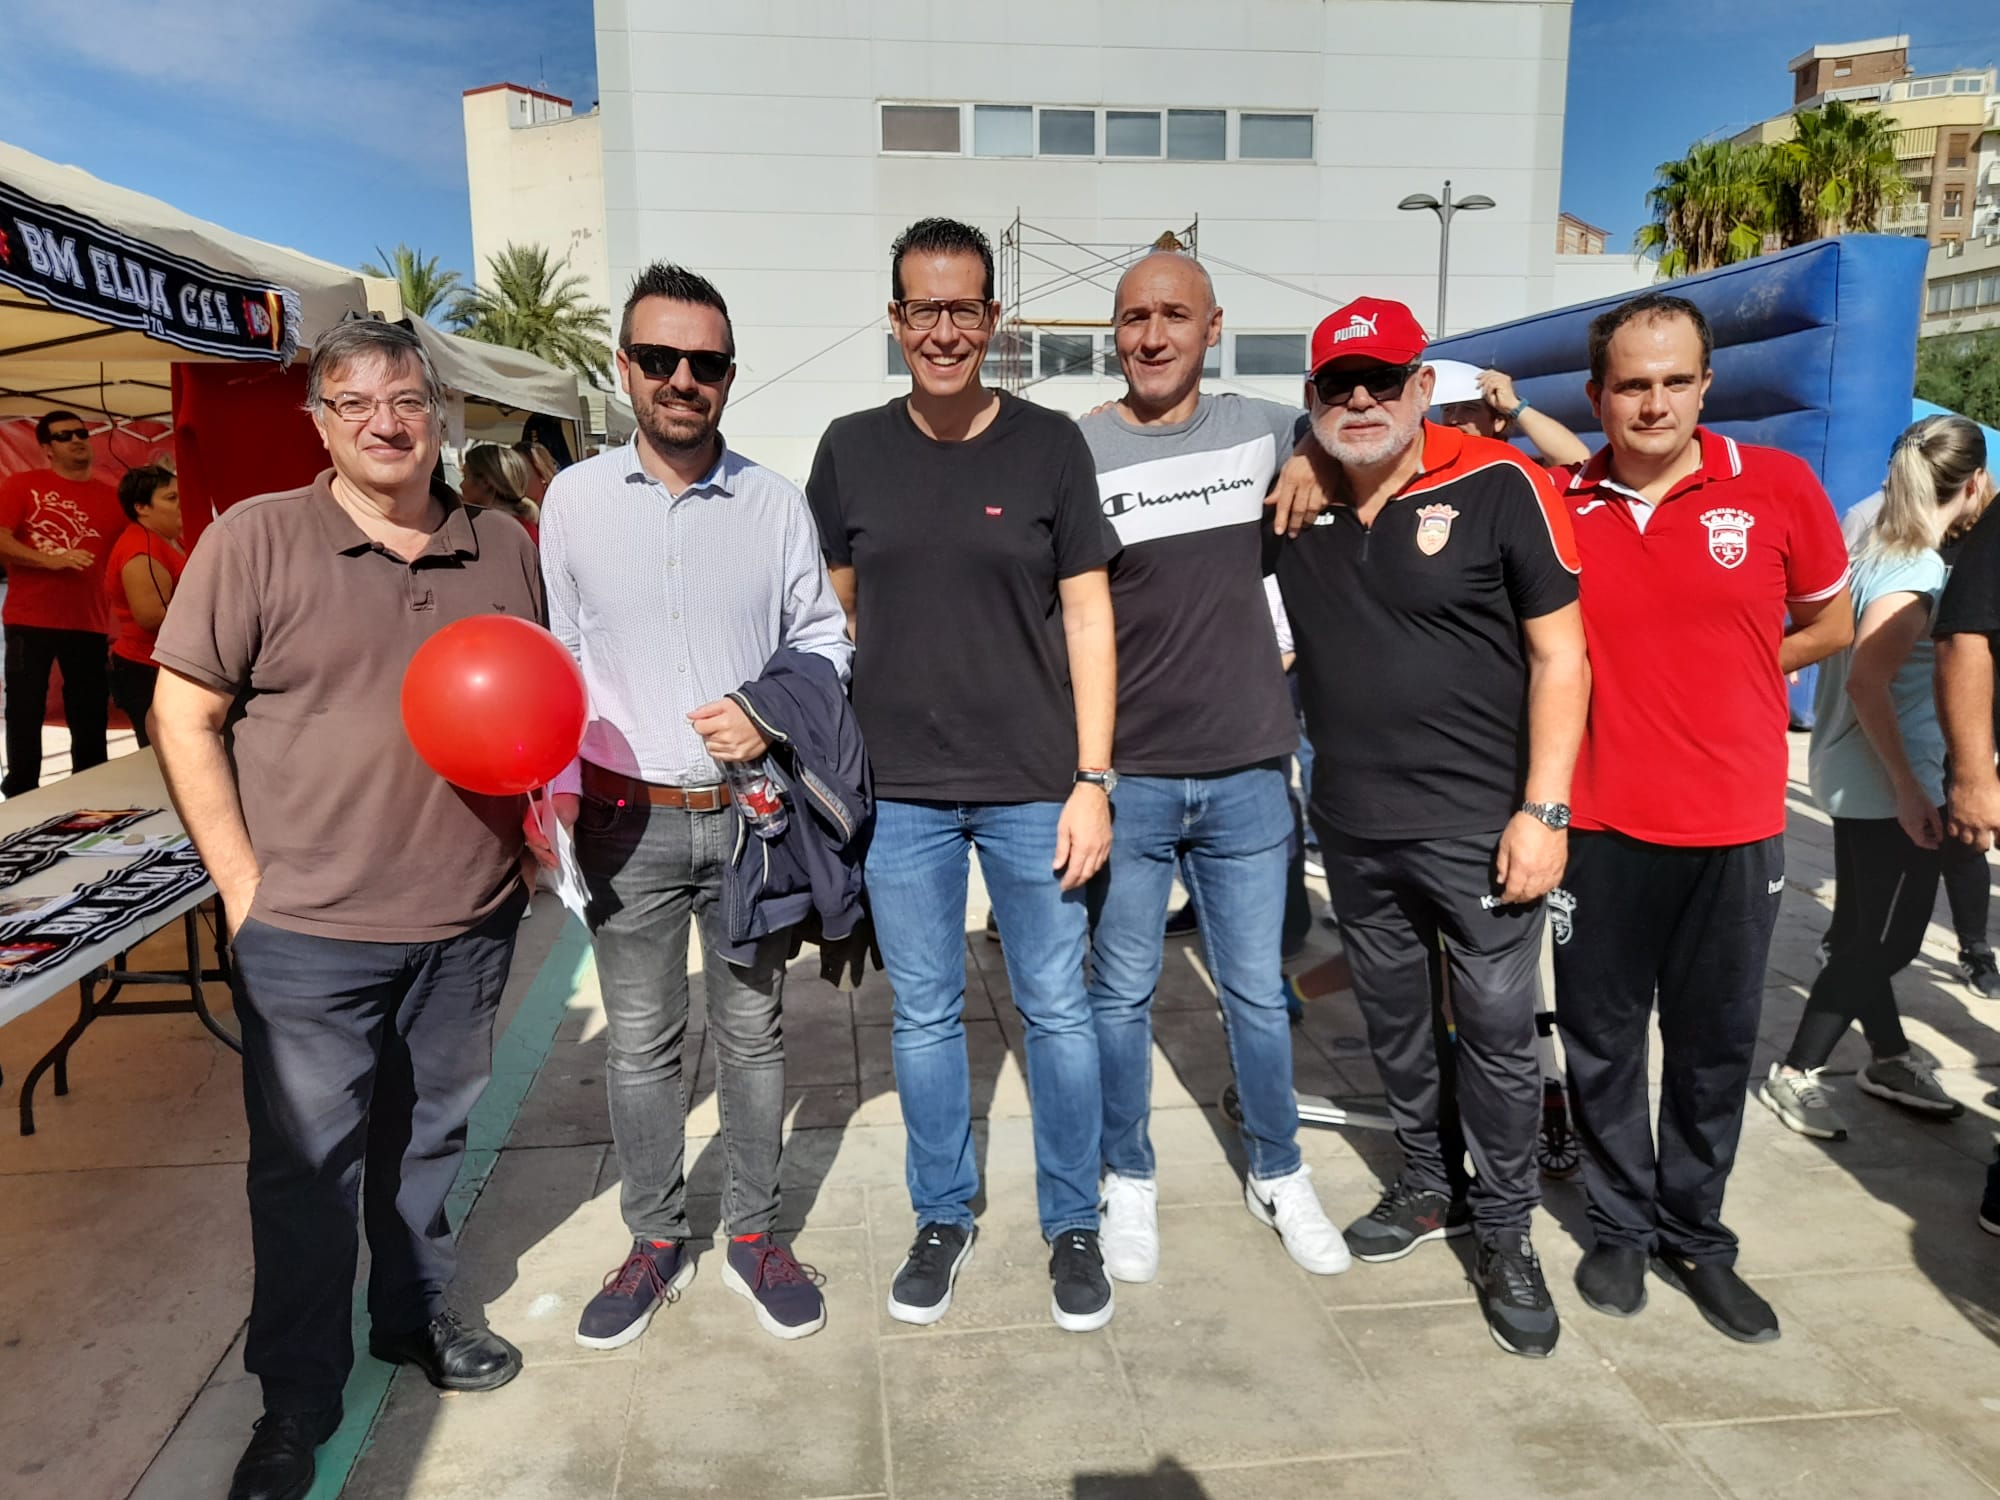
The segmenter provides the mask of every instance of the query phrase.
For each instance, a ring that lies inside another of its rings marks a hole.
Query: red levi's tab
[[[1572,788],[1573,826],[1678,847],[1726,846],[1766,839],[1785,831],[1789,711],[1779,652],[1790,604],[1829,600],[1848,582],[1848,557],[1833,507],[1807,464],[1782,450],[1742,444],[1704,428],[1698,431],[1703,464],[1648,512],[1642,499],[1610,478],[1608,447],[1583,466],[1559,472],[1581,560],[1580,599],[1592,671],[1592,703]]]

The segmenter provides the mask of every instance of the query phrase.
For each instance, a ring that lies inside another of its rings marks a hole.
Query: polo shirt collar
[[[329,468],[318,475],[312,487],[311,500],[328,544],[335,552],[345,554],[366,552],[376,545],[354,521],[331,491],[334,470]],[[443,556],[477,557],[478,548],[467,506],[457,502],[446,502],[444,521],[432,535],[420,557]]]
[[[718,450],[715,462],[703,477],[674,498],[683,498],[698,493],[712,493],[727,496],[734,495],[736,481],[743,468],[743,461],[729,449],[726,440],[718,433]],[[655,485],[664,490],[665,486],[645,469],[639,457],[639,435],[636,431],[621,450],[624,469],[623,476],[626,482]]]
[[[1707,484],[1741,477],[1743,467],[1740,449],[1735,440],[1698,425],[1696,437],[1702,457],[1698,469],[1678,482],[1660,502],[1666,502],[1689,490]],[[1608,442],[1573,474],[1567,487],[1572,492],[1601,489],[1651,505],[1644,498],[1610,477],[1612,450]]]

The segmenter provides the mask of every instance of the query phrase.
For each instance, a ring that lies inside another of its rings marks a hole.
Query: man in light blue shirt
[[[780,1017],[787,935],[765,938],[748,967],[714,957],[727,940],[719,893],[740,829],[721,762],[760,760],[769,746],[728,694],[759,675],[780,647],[822,655],[846,678],[852,652],[803,495],[792,483],[728,449],[717,427],[735,374],[733,332],[722,296],[704,279],[675,265],[655,264],[638,277],[624,308],[616,363],[639,427],[632,442],[558,474],[543,505],[541,543],[551,628],[582,665],[591,711],[578,763],[554,785],[557,813],[574,831],[608,1023],[607,1104],[622,1177],[621,1208],[634,1243],[581,1315],[577,1343],[610,1350],[633,1341],[690,1280],[684,1173],[689,926],[701,922],[705,954],[704,988],[715,1047],[726,1169],[724,1285],[753,1301],[761,1327],[778,1338],[802,1338],[824,1325],[824,1301],[786,1247],[773,1240],[785,1089]]]

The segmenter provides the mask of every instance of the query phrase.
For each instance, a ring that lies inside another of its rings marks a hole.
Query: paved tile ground
[[[1212,1105],[1229,1073],[1197,943],[1171,942],[1159,1000],[1154,1095],[1165,1257],[1157,1283],[1119,1289],[1116,1320],[1101,1334],[1065,1335],[1049,1323],[1020,1042],[1000,950],[979,934],[976,900],[967,941],[968,1017],[983,1182],[982,1237],[946,1323],[918,1330],[888,1320],[882,1301],[910,1233],[882,980],[843,995],[802,964],[788,997],[791,1114],[784,1229],[826,1278],[829,1326],[799,1344],[769,1339],[705,1251],[688,1295],[628,1349],[591,1354],[571,1342],[577,1312],[625,1246],[602,1094],[603,1016],[587,962],[563,991],[552,1039],[502,1060],[528,1088],[466,1183],[461,1294],[526,1351],[523,1377],[490,1396],[441,1396],[408,1374],[395,1377],[343,1489],[358,1500],[535,1497],[1086,1497],[1090,1500],[1375,1496],[1414,1485],[1443,1497],[2000,1495],[2000,1241],[1979,1233],[1972,1212],[2000,1122],[2000,1006],[1971,1000],[1949,980],[1952,941],[1942,925],[1898,987],[1910,1034],[1969,1112],[1949,1125],[1909,1120],[1835,1079],[1855,1137],[1833,1146],[1790,1135],[1753,1102],[1728,1206],[1748,1275],[1779,1307],[1786,1335],[1768,1347],[1730,1344],[1663,1286],[1639,1319],[1612,1321],[1582,1308],[1568,1282],[1585,1232],[1577,1189],[1551,1183],[1536,1237],[1566,1322],[1562,1346],[1544,1363],[1507,1357],[1486,1336],[1455,1244],[1326,1279],[1300,1272],[1243,1209],[1235,1134]],[[0,1137],[9,1211],[1,1220],[0,1491],[10,1495],[217,1496],[256,1403],[235,1347],[244,1290],[240,1125],[206,1042],[167,1017],[85,1042],[76,1090],[31,1143]],[[1830,830],[1795,796],[1786,894],[1767,995],[1759,1069],[1790,1041],[1831,897]],[[1296,1035],[1300,1085],[1361,1098],[1376,1088],[1350,994],[1317,1003]],[[1387,1136],[1312,1130],[1305,1154],[1336,1219],[1364,1213],[1395,1161]],[[709,1047],[698,1013],[690,1155],[697,1235],[714,1233],[722,1174]],[[141,1298],[111,1329],[90,1309],[62,1310],[84,1260],[116,1271]],[[565,951],[548,913],[526,932],[511,1008],[532,1017],[532,968]],[[107,1097],[106,1067],[124,1070],[145,1108],[124,1110]],[[34,1049],[10,1027],[0,1035],[8,1076]],[[176,1232],[130,1254],[133,1222]],[[1844,1042],[1833,1071],[1845,1076],[1864,1058],[1858,1037]],[[1336,950],[1323,928],[1306,965]]]

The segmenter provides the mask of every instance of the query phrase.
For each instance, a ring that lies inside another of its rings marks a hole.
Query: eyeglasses
[[[1312,383],[1320,402],[1329,406],[1348,405],[1356,386],[1366,390],[1371,399],[1381,403],[1399,392],[1421,365],[1420,361],[1401,366],[1377,365],[1345,370],[1323,369],[1313,374]]]
[[[733,354],[724,351],[708,350],[684,350],[663,344],[633,344],[624,346],[624,351],[630,361],[638,365],[648,380],[663,381],[671,379],[684,358],[695,381],[706,384],[715,384],[726,376],[733,363]]]
[[[66,443],[87,440],[89,434],[87,428],[79,428],[60,431],[50,431],[47,441],[51,443]]]
[[[321,402],[323,409],[330,411],[343,422],[356,426],[371,420],[377,408],[386,405],[399,424],[410,425],[430,417],[435,409],[428,397],[407,392],[390,398],[375,398],[349,393]]]
[[[974,330],[986,325],[989,304],[980,299],[903,299],[896,304],[903,322],[913,330],[924,331],[937,327],[943,314],[948,312],[953,326],[962,330]]]

